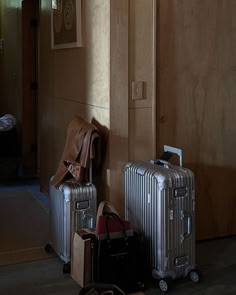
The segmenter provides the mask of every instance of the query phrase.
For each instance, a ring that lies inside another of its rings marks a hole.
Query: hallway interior
[[[196,176],[197,216],[197,237],[203,239],[227,236],[224,238],[197,242],[197,262],[203,277],[198,286],[186,280],[175,283],[170,294],[236,295],[236,236],[228,237],[236,233],[236,188],[232,184],[236,176],[235,136],[236,88],[236,46],[235,0],[184,0],[180,1],[164,0],[85,0],[82,15],[84,42],[82,47],[58,50],[51,47],[52,29],[52,6],[50,0],[0,0],[0,115],[11,113],[16,117],[24,159],[21,159],[20,176],[17,180],[0,184],[0,193],[12,191],[31,191],[45,207],[49,208],[47,193],[50,179],[56,169],[62,153],[66,137],[66,129],[73,116],[78,115],[90,122],[94,119],[102,127],[107,144],[104,167],[98,181],[98,196],[112,202],[120,211],[124,207],[123,188],[123,167],[128,161],[157,158],[165,144],[177,146],[184,151],[184,166],[193,170]],[[0,294],[13,295],[77,295],[79,288],[69,275],[62,274],[62,263],[58,257],[11,265],[0,266]],[[28,4],[36,4],[38,10],[34,11],[33,19],[25,19],[22,7]],[[155,282],[148,282],[145,295],[162,294]],[[141,85],[141,98],[134,96],[137,85]],[[27,57],[33,58],[34,62],[28,60],[28,64],[35,69],[24,68]],[[33,171],[38,177],[22,177],[24,168],[28,176]],[[12,167],[2,163],[3,174]],[[29,28],[22,34],[22,24]],[[27,42],[23,37],[29,37]]]

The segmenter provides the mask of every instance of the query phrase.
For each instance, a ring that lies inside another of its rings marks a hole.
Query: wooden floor
[[[193,295],[201,294],[206,295],[229,295],[236,294],[236,283],[235,279],[236,267],[236,237],[232,238],[197,243],[197,262],[202,274],[201,282],[197,284],[187,280],[175,281],[172,287],[173,294],[180,295],[184,294]],[[28,295],[41,295],[45,294],[50,295],[78,295],[80,288],[71,278],[69,274],[62,274],[62,262],[56,257],[51,259],[41,260],[23,264],[0,267],[0,284],[2,294],[13,295],[17,294]],[[158,289],[156,281],[146,283],[146,287],[145,294],[149,295],[164,294]]]

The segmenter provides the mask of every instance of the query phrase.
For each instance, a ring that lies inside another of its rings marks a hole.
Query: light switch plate
[[[140,100],[145,99],[145,90],[144,92],[145,82],[143,81],[132,81],[132,99],[135,100]]]

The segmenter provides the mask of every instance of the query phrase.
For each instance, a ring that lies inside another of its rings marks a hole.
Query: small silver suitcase
[[[58,189],[51,185],[49,189],[50,223],[50,238],[51,236],[50,244],[46,245],[46,251],[50,251],[53,249],[60,258],[64,261],[63,270],[64,273],[70,273],[71,247],[71,242],[74,232],[83,228],[94,228],[96,223],[97,197],[96,188],[94,184],[88,183],[77,184],[71,181],[66,181]]]
[[[153,277],[159,281],[159,286],[162,291],[167,291],[171,280],[189,276],[192,281],[198,282],[200,278],[199,274],[195,264],[195,196],[194,175],[192,171],[188,169],[182,168],[182,150],[164,145],[164,151],[178,154],[180,161],[180,166],[175,166],[165,161],[141,161],[127,164],[125,168],[125,216],[127,220],[131,221],[133,227],[143,235],[147,253],[148,263],[151,268]]]

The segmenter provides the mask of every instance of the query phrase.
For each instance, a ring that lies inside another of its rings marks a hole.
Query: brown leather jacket
[[[98,166],[100,162],[100,137],[98,129],[92,124],[88,123],[80,117],[77,116],[72,119],[67,129],[67,137],[63,153],[60,162],[59,166],[56,173],[51,182],[54,186],[58,187],[66,180],[71,178],[78,183],[84,180],[84,173],[86,168],[90,168],[91,162],[96,157],[96,166]]]

